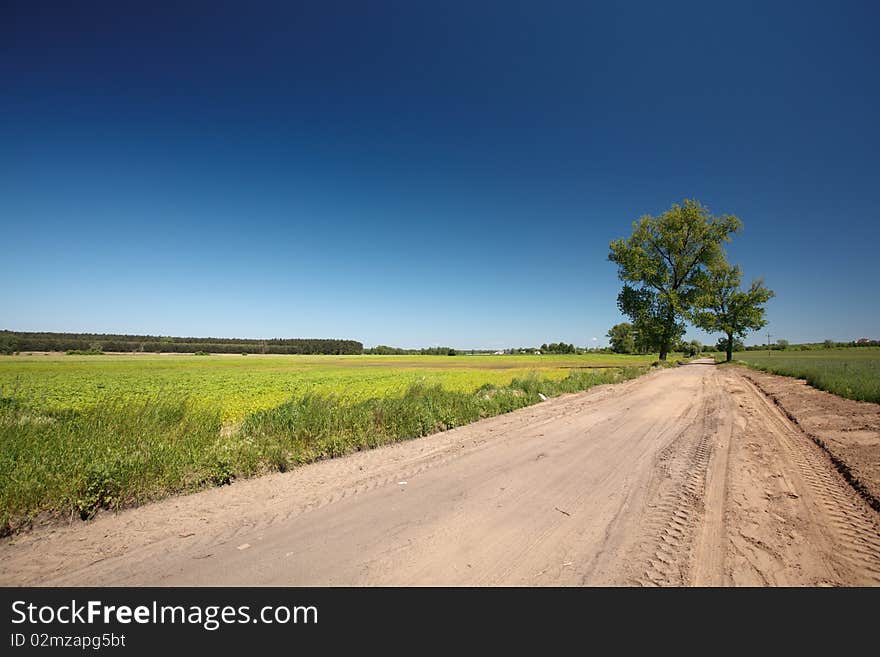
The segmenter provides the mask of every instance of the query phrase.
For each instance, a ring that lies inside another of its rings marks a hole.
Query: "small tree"
[[[612,351],[616,353],[629,354],[634,353],[636,348],[635,341],[635,337],[632,324],[628,322],[622,322],[614,326],[608,331],[607,336],[610,342]]]
[[[0,354],[11,355],[18,351],[18,340],[13,336],[6,334],[0,334]]]
[[[630,238],[611,241],[609,259],[618,265],[620,279],[626,283],[639,285],[638,291],[649,293],[648,297],[642,299],[653,311],[644,317],[650,318],[649,324],[639,329],[648,329],[658,341],[660,360],[665,360],[671,346],[679,335],[678,329],[681,319],[688,315],[698,291],[697,282],[704,269],[724,259],[722,246],[741,226],[740,220],[732,215],[713,216],[696,200],[686,200],[680,205],[676,204],[657,218],[645,214],[634,226]],[[618,298],[621,309],[627,307],[626,299]],[[639,324],[637,317],[630,315],[633,322]]]
[[[726,335],[725,348],[727,361],[731,362],[735,337],[743,338],[748,331],[760,329],[766,325],[764,304],[775,294],[764,286],[760,279],[752,282],[748,290],[740,291],[742,274],[739,266],[731,266],[722,261],[716,263],[702,278],[700,285],[701,291],[695,302],[694,323],[708,332],[722,332]]]
[[[823,344],[824,348],[829,349],[833,348],[835,347],[835,343],[834,341],[830,339],[826,339]]]
[[[785,339],[780,339],[778,340],[777,341],[777,345],[780,351],[781,350],[786,350],[789,346],[789,341]]]

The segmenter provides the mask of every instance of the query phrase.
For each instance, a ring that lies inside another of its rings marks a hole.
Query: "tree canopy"
[[[626,322],[622,322],[614,326],[608,331],[607,336],[610,342],[611,350],[616,353],[629,354],[636,352],[635,336],[632,323]]]
[[[659,216],[644,215],[634,224],[631,237],[611,241],[609,259],[618,265],[618,276],[626,284],[617,301],[622,312],[631,318],[639,334],[651,341],[659,350],[661,360],[665,360],[671,346],[684,332],[684,320],[689,316],[701,291],[700,284],[705,278],[706,270],[725,260],[722,244],[741,228],[741,221],[733,215],[714,216],[696,200],[685,199],[681,205],[676,204]]]
[[[774,296],[773,292],[765,287],[761,279],[754,280],[746,291],[740,290],[742,275],[740,267],[730,265],[723,261],[718,261],[705,274],[701,282],[699,295],[695,301],[695,309],[693,316],[695,325],[709,332],[721,332],[726,335],[725,346],[727,361],[731,361],[735,337],[743,338],[748,331],[762,329],[766,324],[764,304]]]

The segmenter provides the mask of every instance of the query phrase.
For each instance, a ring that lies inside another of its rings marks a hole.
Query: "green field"
[[[196,406],[219,410],[224,420],[240,420],[250,413],[274,407],[290,399],[310,394],[333,394],[342,401],[355,402],[370,398],[400,395],[414,383],[439,384],[453,391],[472,391],[485,384],[506,385],[513,379],[535,372],[548,379],[560,380],[576,369],[596,367],[622,367],[650,364],[657,356],[625,356],[610,354],[555,356],[369,356],[153,355],[66,356],[53,354],[0,357],[0,397],[23,399],[42,408],[80,410],[120,399],[133,400],[165,396],[184,397]]]
[[[767,372],[804,379],[812,386],[850,399],[880,403],[880,349],[873,347],[862,347],[845,349],[820,349],[809,351],[753,351],[739,352],[733,355],[736,361]]]
[[[442,430],[537,402],[539,393],[550,396],[637,376],[656,356],[583,355],[559,356],[209,356],[152,354],[86,356],[34,355],[0,356],[0,532],[12,532],[40,514],[92,516],[99,508],[122,508],[177,492],[193,490],[375,446]]]

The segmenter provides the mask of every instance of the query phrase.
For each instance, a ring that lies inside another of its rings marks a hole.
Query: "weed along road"
[[[880,585],[880,527],[877,514],[838,473],[827,456],[739,370],[700,362],[655,372],[628,382],[555,398],[540,404],[439,434],[161,502],[95,519],[23,533],[0,546],[2,584],[112,585]]]

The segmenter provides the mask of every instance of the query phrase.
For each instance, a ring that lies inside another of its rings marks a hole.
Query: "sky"
[[[715,214],[736,214],[745,226],[728,247],[729,258],[777,293],[767,307],[770,334],[791,342],[880,338],[877,250],[880,218],[880,41],[875,36],[880,12],[875,3],[326,2],[6,3],[0,14],[0,329],[232,337],[330,337],[407,347],[502,348],[562,340],[584,346],[605,345],[607,329],[623,319],[615,306],[621,284],[607,256],[610,240],[627,236],[639,215],[659,213],[685,198],[697,198]],[[716,339],[692,328],[687,335],[710,343]],[[765,342],[766,330],[746,343]]]

